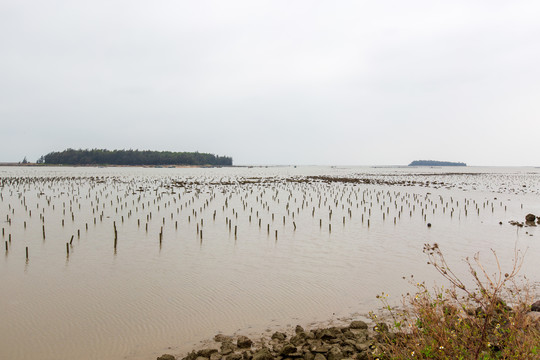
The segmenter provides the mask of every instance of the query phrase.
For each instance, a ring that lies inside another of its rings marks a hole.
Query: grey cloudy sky
[[[328,164],[343,165],[406,164],[415,159],[463,161],[473,165],[540,165],[540,1],[405,1],[221,0],[217,1],[51,0],[0,0],[0,161],[36,160],[40,155],[69,148],[141,149],[209,152],[233,157],[235,164]]]

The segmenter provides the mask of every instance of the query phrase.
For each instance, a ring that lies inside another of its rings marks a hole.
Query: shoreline
[[[378,308],[377,314],[371,313],[366,321],[357,319],[364,316],[356,316],[352,318],[331,320],[327,325],[319,324],[310,329],[306,330],[300,325],[272,332],[268,330],[259,336],[253,335],[248,336],[239,334],[227,335],[220,333],[216,334],[212,340],[201,341],[199,346],[195,346],[187,353],[172,354],[168,353],[157,356],[157,360],[302,360],[340,360],[347,359],[364,360],[377,359],[381,356],[387,356],[389,341],[393,341],[403,332],[391,330],[392,316],[384,313],[384,308]],[[525,311],[526,317],[525,323],[540,331],[540,300],[532,304],[529,309]],[[466,315],[473,317],[482,317],[483,313],[473,312]],[[337,320],[341,324],[332,324]]]
[[[29,163],[25,164],[17,163],[0,163],[0,166],[13,167],[73,167],[96,168],[125,167],[126,168],[212,168],[235,167],[244,167],[246,166],[241,166],[207,165],[128,165],[106,164],[102,165],[98,164],[45,164]]]
[[[140,360],[155,359],[164,354],[174,355],[176,360],[181,360],[187,357],[190,353],[212,348],[220,349],[220,345],[215,339],[227,338],[234,341],[242,335],[252,340],[253,344],[252,350],[257,350],[263,344],[267,345],[271,340],[272,335],[276,333],[285,333],[288,337],[294,336],[296,327],[301,326],[306,332],[332,328],[346,328],[354,321],[361,321],[367,324],[371,332],[377,321],[390,321],[383,307],[372,306],[361,311],[330,314],[326,317],[314,318],[300,318],[295,316],[289,317],[278,322],[273,321],[255,324],[243,324],[246,326],[228,326],[228,329],[221,327],[215,327],[197,336],[155,346],[146,347],[147,351],[134,353],[125,356],[126,359]],[[227,360],[225,356],[218,360]],[[371,307],[377,310],[370,311]]]
[[[307,330],[298,324],[292,329],[286,329],[260,335],[227,335],[219,333],[214,336],[212,340],[201,341],[200,345],[194,347],[187,353],[172,354],[168,353],[158,356],[156,360],[256,360],[287,359],[324,360],[339,360],[344,358],[369,359],[373,352],[377,347],[377,332],[375,328],[387,328],[379,323],[374,326],[372,320],[350,320],[346,322],[342,320],[340,325],[334,324],[327,326],[319,325]]]

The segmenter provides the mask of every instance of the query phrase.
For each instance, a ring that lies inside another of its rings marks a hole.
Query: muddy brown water
[[[540,234],[536,227],[518,227],[507,224],[511,220],[523,221],[527,213],[540,214],[540,168],[370,168],[348,167],[270,167],[191,169],[143,168],[34,168],[0,167],[0,213],[3,257],[0,261],[0,359],[149,359],[166,352],[180,355],[219,332],[226,334],[245,334],[254,337],[298,324],[307,327],[334,320],[366,317],[367,312],[382,306],[374,296],[384,291],[396,305],[411,286],[401,278],[414,274],[417,279],[444,284],[422,254],[423,243],[438,242],[458,273],[467,276],[462,259],[479,251],[488,268],[494,270],[490,249],[497,251],[504,267],[510,265],[515,245],[528,252],[522,272],[537,289],[540,279],[536,259],[540,253]],[[114,225],[117,230],[117,245],[114,249]]]

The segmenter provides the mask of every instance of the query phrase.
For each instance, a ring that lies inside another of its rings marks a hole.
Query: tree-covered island
[[[189,165],[202,166],[206,165],[221,166],[232,166],[232,158],[225,156],[219,156],[207,153],[191,152],[180,152],[140,150],[122,150],[90,149],[82,150],[69,149],[59,152],[52,152],[41,157],[37,162],[49,165],[124,165],[128,166],[157,165]]]
[[[467,166],[466,163],[460,162],[450,162],[444,161],[424,160],[416,160],[411,162],[408,166]]]

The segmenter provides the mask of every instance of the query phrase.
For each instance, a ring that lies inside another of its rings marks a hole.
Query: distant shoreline
[[[246,167],[244,166],[238,166],[216,165],[124,165],[106,164],[102,165],[94,164],[43,164],[29,163],[25,164],[17,163],[0,163],[0,166],[17,167],[77,167],[100,168],[120,167],[133,168],[138,168],[136,167],[145,168],[211,168],[234,167]]]
[[[414,160],[407,166],[455,166],[466,167],[467,165],[466,163],[460,162],[439,161],[431,160]]]

